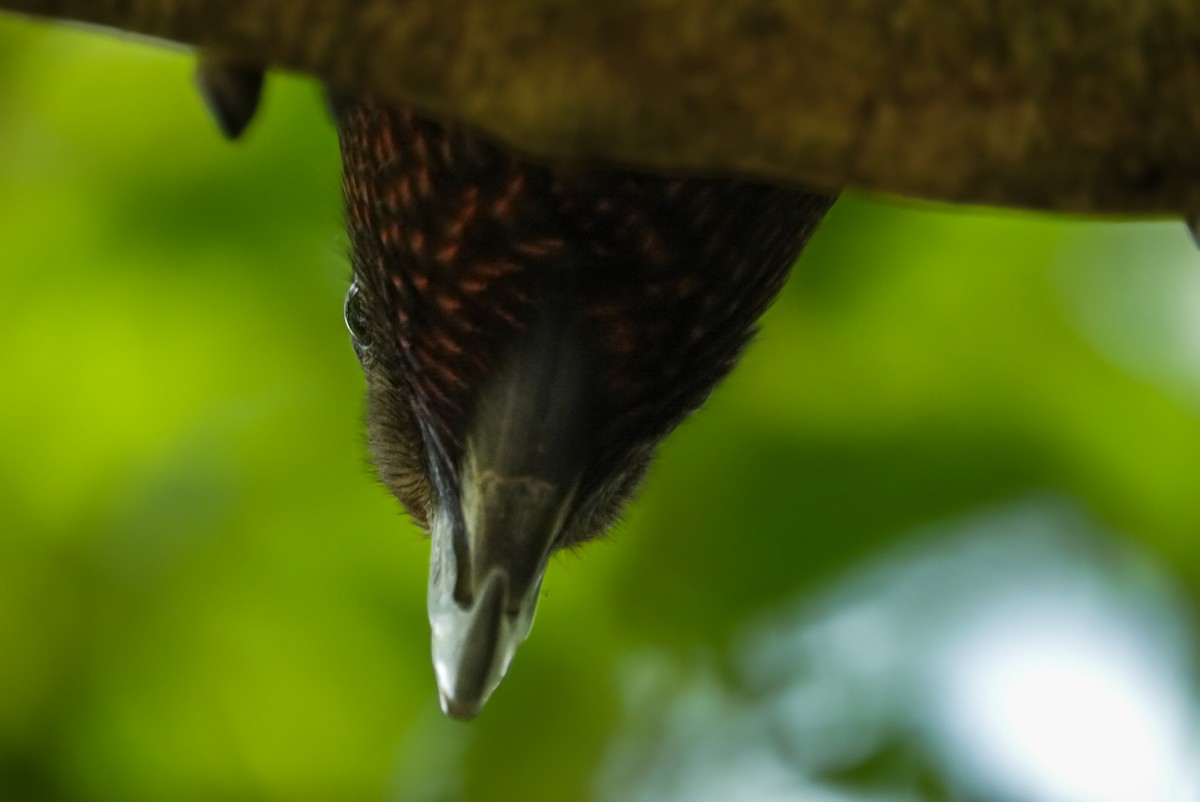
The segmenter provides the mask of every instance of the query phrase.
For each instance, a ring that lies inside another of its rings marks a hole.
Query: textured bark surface
[[[713,174],[741,173],[828,189],[846,186],[912,197],[1086,213],[1176,213],[1200,209],[1200,3],[1190,0],[626,0],[587,4],[560,0],[0,0],[0,9],[82,21],[222,50],[239,57],[310,74],[352,91],[376,94],[481,127],[527,153],[552,159],[612,162],[652,169]]]

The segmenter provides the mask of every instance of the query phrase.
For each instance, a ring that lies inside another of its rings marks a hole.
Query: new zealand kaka
[[[577,165],[549,165],[527,159],[461,125],[434,121],[406,107],[337,97],[332,104],[340,139],[353,280],[345,302],[345,319],[367,382],[367,440],[380,478],[432,540],[428,601],[435,671],[445,712],[460,719],[475,716],[501,680],[531,625],[549,555],[599,537],[613,524],[638,486],[659,442],[704,401],[730,370],[833,197],[745,180],[669,176]],[[258,99],[257,85],[211,59],[200,78],[226,132],[242,130]]]

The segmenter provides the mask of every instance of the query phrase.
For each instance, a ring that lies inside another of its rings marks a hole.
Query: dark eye
[[[370,332],[364,304],[365,300],[356,281],[350,287],[347,294],[344,307],[344,320],[351,337],[354,350],[360,362],[368,361],[370,354]]]

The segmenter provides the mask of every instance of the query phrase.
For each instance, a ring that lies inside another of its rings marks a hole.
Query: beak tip
[[[544,532],[558,532],[561,522],[556,519],[547,525],[543,515],[530,522],[505,507],[487,518],[505,525],[498,528],[475,523],[468,527],[474,538],[463,561],[467,570],[459,571],[459,558],[455,546],[455,532],[461,532],[462,521],[451,515],[434,515],[428,600],[433,664],[444,714],[465,721],[476,717],[506,674],[517,648],[524,642],[531,628],[552,538]],[[460,573],[468,579],[464,600],[457,593]],[[540,506],[556,510],[562,506],[558,501]],[[518,500],[525,499],[532,491],[517,494]],[[546,501],[539,494],[533,493],[534,501]],[[530,482],[523,480],[516,485],[522,489]],[[526,537],[530,532],[543,532],[537,537]],[[526,506],[541,509],[532,502]]]
[[[482,706],[477,704],[473,705],[454,698],[443,690],[439,692],[441,708],[445,715],[457,721],[467,722],[477,717],[482,710]]]
[[[514,631],[514,619],[505,611],[510,581],[502,570],[493,570],[483,584],[483,588],[470,606],[461,608],[449,593],[438,594],[435,598],[442,601],[431,606],[432,652],[442,711],[449,717],[464,721],[476,717],[504,676],[515,650],[527,631]]]

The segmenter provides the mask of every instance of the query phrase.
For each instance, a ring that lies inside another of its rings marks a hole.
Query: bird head
[[[448,364],[435,368],[411,362],[383,319],[396,315],[395,299],[375,299],[357,278],[346,298],[346,320],[367,379],[367,441],[381,479],[432,538],[427,606],[432,630],[433,660],[444,712],[464,720],[477,714],[506,672],[516,650],[529,633],[550,554],[601,536],[614,522],[646,471],[654,442],[640,439],[618,444],[601,441],[611,413],[593,373],[599,368],[585,331],[578,330],[562,310],[575,302],[569,296],[546,290],[540,309],[509,331],[491,332],[480,344],[444,342],[450,351],[477,349],[478,369]],[[451,322],[429,320],[430,331],[458,330]]]
[[[502,679],[531,626],[550,555],[598,537],[611,527],[643,478],[657,443],[704,400],[732,365],[806,239],[832,200],[825,196],[745,182],[668,178],[617,171],[544,166],[525,161],[465,129],[424,120],[407,109],[357,102],[336,104],[354,279],[346,300],[345,319],[367,382],[367,441],[381,479],[432,539],[428,595],[434,666],[444,711],[457,719],[475,716]]]

